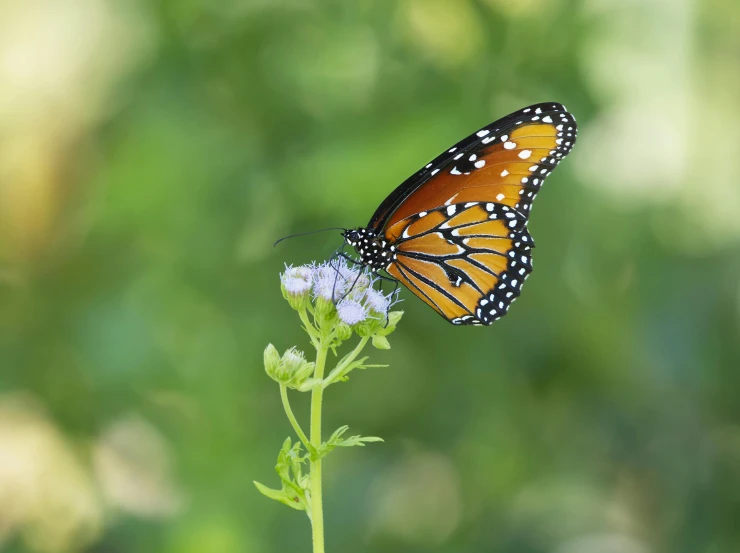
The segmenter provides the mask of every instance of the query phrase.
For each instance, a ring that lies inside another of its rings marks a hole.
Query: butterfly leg
[[[334,281],[332,294],[332,298],[336,298],[336,284],[341,275],[338,268],[333,265],[332,261],[338,258],[342,258],[354,264],[362,264],[361,262],[353,259],[343,252],[344,244],[330,259],[330,265],[335,271],[337,276]],[[362,273],[358,271],[357,275],[349,289],[342,297],[335,301],[335,305],[343,300],[354,288]]]
[[[390,280],[394,282],[394,287],[389,297],[392,298],[397,294],[399,288],[400,282],[396,279],[385,277],[378,275],[384,280]],[[386,321],[384,327],[387,327],[389,323],[389,319],[390,305],[386,311]]]
[[[400,282],[396,279],[392,277],[381,274],[379,271],[375,271],[375,275],[379,278],[380,282],[380,291],[383,292],[383,282],[385,281],[394,282],[394,287],[389,297],[392,298],[395,296],[399,288]],[[386,321],[384,327],[387,327],[389,323],[389,319],[390,305],[386,311]]]
[[[332,293],[331,297],[335,305],[339,302],[335,300],[336,296],[336,283],[340,274],[338,268],[334,266],[333,261],[343,255],[344,244],[334,252],[334,253],[329,259],[329,264],[332,269],[336,272],[337,276],[335,277],[332,289]]]
[[[355,264],[356,265],[364,265],[361,261],[353,259],[349,255],[341,251],[336,253],[334,257],[340,257],[351,263]]]

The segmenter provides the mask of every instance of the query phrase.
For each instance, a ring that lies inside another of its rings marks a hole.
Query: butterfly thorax
[[[385,269],[391,263],[395,257],[395,246],[390,245],[385,238],[377,236],[372,229],[364,228],[357,228],[359,229],[347,230],[343,234],[346,243],[354,248],[360,257],[361,263],[373,270]]]

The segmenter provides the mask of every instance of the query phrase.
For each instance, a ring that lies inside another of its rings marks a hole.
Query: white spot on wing
[[[504,148],[510,150],[515,148],[516,147],[516,143],[508,141],[504,143]]]
[[[522,159],[527,159],[531,156],[532,152],[531,150],[524,150],[519,153],[519,157]]]

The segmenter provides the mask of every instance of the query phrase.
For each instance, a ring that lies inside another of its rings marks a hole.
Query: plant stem
[[[322,461],[319,457],[310,461],[311,515],[313,539],[313,553],[324,553],[324,534],[322,488]],[[311,405],[310,434],[310,442],[317,451],[320,447],[322,442],[322,412],[323,386],[317,386],[312,390]],[[324,370],[328,349],[323,340],[319,340],[314,377],[318,379],[323,379]]]
[[[280,392],[283,406],[287,416],[294,430],[310,454],[312,445],[300,426],[293,412],[289,402],[287,387],[281,383],[280,388]]]
[[[306,309],[303,309],[298,311],[299,316],[304,325],[306,330],[310,337],[312,344],[318,350],[320,347],[318,336],[317,337],[318,332],[315,326],[310,322]]]

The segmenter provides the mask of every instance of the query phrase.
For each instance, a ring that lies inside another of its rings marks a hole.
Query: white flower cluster
[[[287,267],[281,278],[283,293],[294,308],[306,307],[311,299],[318,303],[330,304],[335,306],[340,320],[350,326],[358,324],[370,318],[385,318],[393,304],[397,302],[397,295],[393,292],[386,294],[374,287],[378,280],[367,271],[350,267],[344,259],[339,258],[319,264],[305,265],[294,267]]]

